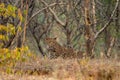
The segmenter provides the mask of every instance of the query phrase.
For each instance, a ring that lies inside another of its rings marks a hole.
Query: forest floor
[[[13,73],[9,73],[9,74],[4,72],[4,69],[1,68],[0,71],[0,80],[120,80],[120,62],[119,60],[109,59],[91,59],[93,60],[85,59],[60,59],[62,58],[54,59],[49,59],[45,58],[47,59],[34,59],[26,62],[18,63],[15,66],[12,70],[13,70]]]

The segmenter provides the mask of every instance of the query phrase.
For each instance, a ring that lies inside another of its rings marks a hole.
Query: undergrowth
[[[32,53],[28,52],[28,47],[24,47],[20,48],[16,48],[12,50],[8,49],[9,48],[4,48],[0,49],[0,66],[2,70],[0,71],[4,70],[3,71],[8,73],[12,73],[12,70],[16,64],[16,63],[20,62],[18,63],[24,62],[30,59],[31,58],[33,58],[33,56],[36,56]]]

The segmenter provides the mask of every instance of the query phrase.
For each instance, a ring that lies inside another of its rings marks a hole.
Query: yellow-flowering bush
[[[23,57],[28,55],[24,52],[26,52],[28,51],[24,49],[26,48],[24,47],[20,48],[16,48],[12,50],[11,50],[7,48],[1,48],[0,51],[0,55],[1,53],[0,58],[0,65],[3,65],[14,66],[15,62],[18,61],[24,61],[25,59],[25,57]]]
[[[2,3],[0,5],[0,16],[9,17],[11,16],[15,18],[16,17],[16,13],[14,12],[18,9],[17,8],[11,5],[8,5],[6,8],[5,5],[6,4]]]
[[[11,72],[11,67],[14,67],[17,61],[18,62],[22,62],[26,60],[32,56],[34,54],[30,54],[28,51],[28,47],[24,46],[22,46],[21,48],[17,48],[11,49],[3,47],[6,45],[4,43],[10,42],[9,41],[11,37],[11,36],[16,35],[17,30],[18,31],[21,31],[21,27],[19,27],[20,25],[17,27],[14,25],[8,22],[7,23],[1,24],[0,25],[0,67],[6,67],[7,72]],[[21,23],[23,18],[21,11],[20,10],[20,9],[17,8],[17,7],[10,5],[5,5],[4,3],[0,3],[0,16],[1,16],[6,19],[11,18],[11,17],[13,18],[17,18]]]

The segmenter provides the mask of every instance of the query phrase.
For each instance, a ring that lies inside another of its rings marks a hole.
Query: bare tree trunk
[[[107,56],[110,57],[111,55],[111,51],[114,45],[115,39],[116,38],[111,38],[110,45],[107,52]]]
[[[70,34],[71,34],[69,29],[65,29],[66,31],[67,43],[67,47],[70,47],[71,43]],[[67,28],[68,28],[68,27],[67,26]]]
[[[110,40],[111,34],[110,36],[110,31],[109,30],[111,29],[106,28],[104,32],[105,36],[105,54],[108,58],[107,53],[107,52],[110,46]]]
[[[105,38],[105,54],[108,58],[109,56],[107,54],[108,50],[110,46],[110,36],[111,38],[110,28],[108,27],[104,30]],[[106,15],[108,21],[110,17],[110,11],[111,3],[110,1],[107,7],[107,10]]]
[[[92,0],[92,11],[93,23],[93,30],[95,34],[96,31],[96,11],[95,2],[96,1]]]
[[[64,26],[65,33],[67,40],[67,44],[66,45],[68,48],[71,47],[71,33],[70,29],[68,25],[68,22],[66,22],[66,26]]]
[[[25,18],[24,29],[23,36],[22,47],[24,44],[26,39],[26,35],[27,23],[28,15],[27,17],[28,13],[28,10],[29,6],[28,5],[28,1],[26,1],[26,7],[25,5],[26,9],[26,13]]]
[[[119,24],[120,20],[120,4],[117,8],[116,13],[116,20],[115,20],[116,32],[117,38],[119,38],[119,36],[118,36],[120,32],[120,22]],[[120,47],[120,44],[117,43],[120,43],[120,40],[119,39],[115,40],[118,42],[115,42],[119,45],[117,46]]]
[[[116,11],[116,15],[115,19],[116,17],[115,23],[116,29],[116,33],[117,37],[115,42],[116,46],[117,49],[116,49],[118,52],[117,54],[114,54],[118,56],[120,55],[120,51],[119,51],[120,49],[120,41],[119,37],[120,33],[120,4],[119,4]],[[119,1],[119,3],[120,3],[120,2]]]
[[[93,35],[91,34],[93,34],[91,26],[90,15],[90,10],[89,12],[90,8],[89,10],[90,0],[85,0],[85,17],[84,15],[85,19],[85,32],[86,46],[86,52],[88,57],[91,57],[92,55],[93,43],[94,45],[93,40]]]
[[[95,5],[95,0],[91,0],[92,2],[92,12],[93,24],[92,22],[93,26],[93,34],[97,33],[96,32],[96,22],[97,24],[96,15],[96,5],[95,7],[96,3]],[[93,40],[93,44],[92,47],[93,45],[92,50],[92,54],[94,57],[94,53],[95,43],[93,37],[92,40],[93,38],[92,42]]]
[[[22,46],[21,34],[17,39],[17,48],[21,48]]]

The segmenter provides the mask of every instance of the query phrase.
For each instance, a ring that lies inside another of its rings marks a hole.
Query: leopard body
[[[53,57],[54,55],[55,59],[57,57],[69,58],[82,57],[81,55],[83,54],[81,52],[77,52],[72,48],[69,47],[69,48],[61,46],[57,41],[56,38],[47,38],[46,37],[45,42],[48,46],[47,50],[52,54],[49,54]]]

